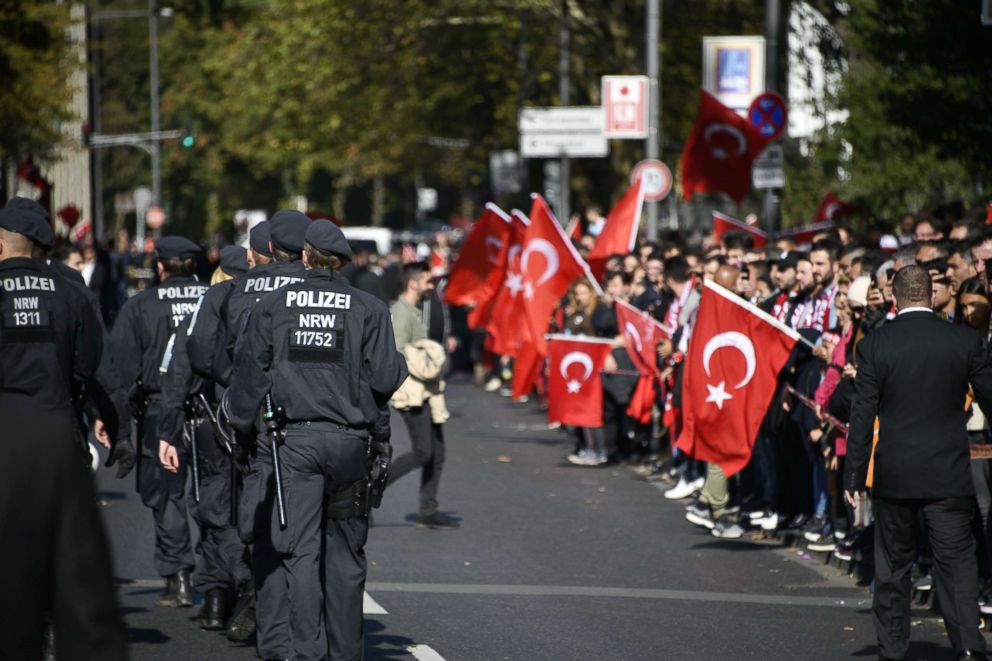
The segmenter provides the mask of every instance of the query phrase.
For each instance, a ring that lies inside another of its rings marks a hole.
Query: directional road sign
[[[544,158],[603,157],[609,154],[608,140],[600,133],[521,133],[520,138],[520,153],[523,158]]]
[[[519,112],[519,133],[580,132],[600,133],[602,129],[604,116],[602,107],[598,106],[583,107],[569,106],[560,107],[529,107],[521,108]]]

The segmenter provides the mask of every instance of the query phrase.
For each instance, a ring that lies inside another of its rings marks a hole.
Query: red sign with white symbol
[[[667,165],[656,159],[645,159],[638,163],[633,170],[631,176],[631,183],[636,182],[640,177],[644,177],[645,187],[645,200],[651,202],[662,201],[671,191],[673,179],[672,174]]]
[[[604,134],[607,138],[620,139],[642,139],[648,137],[648,114],[649,80],[647,76],[603,76],[602,81],[602,101],[605,119]]]

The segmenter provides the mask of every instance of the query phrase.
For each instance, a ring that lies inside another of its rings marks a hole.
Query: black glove
[[[136,461],[136,453],[133,445],[131,441],[126,439],[119,439],[112,447],[105,464],[106,467],[110,467],[116,463],[118,467],[116,475],[118,479],[125,477],[134,468]]]
[[[246,475],[249,471],[249,461],[250,453],[247,447],[239,443],[234,443],[232,446],[232,455],[231,459],[237,469],[242,475]]]

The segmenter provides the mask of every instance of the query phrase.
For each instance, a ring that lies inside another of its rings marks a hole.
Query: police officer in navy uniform
[[[166,588],[157,601],[158,605],[169,607],[187,607],[192,605],[190,573],[194,565],[187,514],[185,491],[187,462],[183,461],[177,474],[166,471],[158,460],[158,421],[161,411],[162,377],[160,369],[169,341],[185,317],[191,313],[208,286],[195,278],[195,261],[201,250],[197,244],[179,236],[167,236],[156,241],[157,265],[160,283],[143,291],[127,301],[121,309],[113,328],[112,341],[120,357],[117,364],[123,386],[131,393],[132,413],[137,422],[139,453],[137,488],[143,503],[152,510],[155,523],[155,568],[166,580]]]
[[[213,382],[196,376],[190,364],[187,348],[188,330],[192,316],[185,318],[174,334],[162,365],[162,404],[158,427],[159,439],[159,460],[167,471],[178,474],[180,448],[189,460],[195,476],[187,492],[187,501],[199,530],[198,561],[193,577],[193,587],[206,596],[197,619],[204,630],[221,630],[226,626],[231,598],[240,591],[250,591],[251,573],[247,563],[246,549],[237,533],[236,515],[232,514],[233,489],[232,462],[229,442],[219,436],[211,421],[218,399]],[[246,249],[239,246],[227,246],[221,252],[220,271],[230,277],[246,272],[248,268]],[[212,286],[208,293],[231,279]]]
[[[188,341],[188,351],[194,370],[202,376],[209,376],[224,388],[230,385],[234,348],[249,312],[263,296],[289,283],[301,281],[305,272],[301,259],[309,218],[298,211],[283,210],[275,213],[272,218],[252,228],[249,238],[251,260],[257,264],[249,272],[232,280],[223,293],[208,290],[192,321]],[[245,640],[255,630],[259,654],[264,658],[288,657],[289,631],[287,582],[278,555],[273,549],[267,527],[254,525],[255,520],[271,514],[272,501],[263,499],[262,484],[272,478],[267,468],[262,464],[244,477],[239,502],[239,532],[244,543],[249,545],[254,584],[255,608],[254,621],[239,617],[237,605],[228,627],[227,637],[232,640]]]
[[[286,527],[271,519],[255,523],[272,529],[273,543],[288,580],[289,645],[261,656],[300,659],[361,659],[363,650],[362,605],[366,567],[364,548],[369,523],[357,487],[367,483],[371,436],[380,444],[388,444],[388,400],[408,374],[402,356],[396,351],[388,309],[376,298],[354,288],[336,273],[352,254],[341,231],[329,221],[314,221],[307,230],[303,261],[307,269],[303,281],[290,284],[263,298],[253,309],[236,352],[231,388],[227,394],[231,423],[243,434],[252,434],[262,403],[267,401],[283,411],[284,427],[280,437],[279,455],[286,508]],[[331,509],[327,501],[340,504],[340,494],[354,490],[354,510],[326,521]],[[252,470],[273,460],[265,443],[259,443]]]
[[[90,307],[78,304],[79,297],[43,263],[32,258],[39,235],[37,223],[21,208],[0,209],[0,417],[4,422],[4,459],[0,464],[0,516],[6,531],[0,550],[0,610],[0,636],[5,654],[13,658],[40,658],[46,613],[52,615],[58,644],[68,657],[117,661],[125,657],[125,634],[113,593],[107,544],[95,505],[95,495],[77,425],[74,404],[82,388],[93,379],[102,350],[99,324]]]
[[[238,274],[233,278],[210,288],[198,305],[190,325],[187,349],[192,367],[199,377],[210,379],[225,388],[230,379],[231,359],[227,347],[226,324],[225,318],[228,308],[228,299],[236,289],[244,290],[246,279],[264,272],[272,260],[269,221],[262,221],[250,230],[247,260],[251,268],[249,272]]]
[[[93,333],[99,333],[104,348],[95,373],[74,403],[80,441],[86,434],[85,422],[87,419],[97,441],[110,450],[106,466],[118,465],[117,477],[121,478],[127,475],[135,465],[135,452],[129,438],[130,428],[126,395],[121,389],[113,363],[113,353],[102,317],[99,299],[86,285],[80,273],[57,260],[48,258],[54,244],[54,233],[50,225],[48,212],[36,201],[21,197],[16,197],[7,202],[5,210],[20,217],[25,233],[33,242],[33,255],[36,260],[46,265],[59,282],[63,282],[71,291],[70,300],[77,306],[89,306],[93,314],[84,311],[80,313],[88,325],[87,338]],[[90,346],[91,339],[84,339],[86,346]],[[93,326],[94,319],[98,328]]]

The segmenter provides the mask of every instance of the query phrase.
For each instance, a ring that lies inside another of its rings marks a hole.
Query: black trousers
[[[231,460],[221,449],[217,442],[213,429],[209,423],[204,423],[196,430],[200,481],[200,502],[196,503],[192,478],[189,485],[187,496],[190,512],[200,531],[199,539],[196,550],[198,558],[193,577],[193,587],[203,593],[216,588],[234,590],[240,583],[250,580],[251,572],[247,564],[246,546],[239,536],[236,523],[231,517],[232,480]]]
[[[53,619],[59,661],[125,661],[127,636],[116,600],[109,552],[103,521],[97,509],[92,474],[84,467],[83,450],[76,440],[71,414],[42,409],[29,398],[0,393],[0,419],[4,422],[0,442],[0,566],[0,656],[6,661],[36,661],[40,658],[46,617]]]
[[[325,582],[324,601],[329,655],[328,661],[362,661],[364,649],[364,621],[363,606],[367,567],[367,561],[364,548],[368,537],[368,518],[363,516],[340,520],[330,520],[326,521],[325,536],[324,572]]]
[[[435,513],[438,507],[437,496],[442,469],[445,457],[445,448],[443,439],[442,426],[433,422],[430,409],[427,405],[399,411],[408,429],[413,450],[391,461],[389,485],[415,469],[421,468],[421,482],[419,496],[419,513],[425,517]]]
[[[146,414],[140,429],[143,438],[139,450],[141,454],[136,472],[137,490],[144,505],[152,510],[155,530],[155,548],[154,565],[157,572],[165,578],[182,570],[192,570],[195,563],[192,548],[185,491],[188,469],[188,457],[181,448],[179,473],[172,473],[164,469],[158,459],[157,416],[154,405]]]
[[[910,618],[911,568],[916,552],[916,536],[920,513],[927,524],[934,562],[933,577],[938,603],[950,641],[955,651],[959,653],[965,650],[985,651],[985,641],[979,629],[978,580],[973,525],[976,504],[974,496],[931,500],[909,499],[889,499],[876,496],[872,498],[875,521],[875,590],[872,610],[881,655],[901,659],[908,650],[910,635]]]

